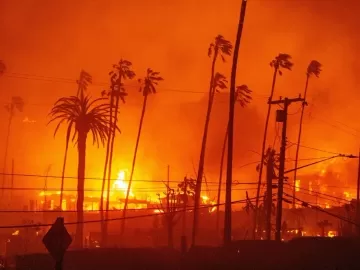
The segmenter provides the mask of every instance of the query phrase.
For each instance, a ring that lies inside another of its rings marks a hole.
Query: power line
[[[313,205],[309,203],[304,201],[297,198],[294,199],[302,203],[302,206],[325,213],[336,218],[354,225],[358,227],[360,227],[360,225],[353,221],[346,218],[329,212],[319,207]],[[289,197],[294,198],[294,197],[288,194],[284,193],[285,195]]]
[[[45,176],[47,175],[35,174],[17,173],[11,174],[13,173],[1,173],[0,171],[0,175],[11,176],[31,177],[45,178],[45,177],[57,179],[62,179],[62,176],[51,175]],[[138,179],[140,180],[133,180],[136,182],[141,182],[160,183],[164,183],[165,180],[144,180]],[[86,177],[83,179],[88,180],[103,180],[103,178],[97,177]],[[257,184],[256,182],[245,182],[237,181],[240,183],[244,185],[248,185]],[[78,178],[79,177],[71,176],[64,176],[64,179],[73,179],[77,180]],[[180,183],[184,180],[171,180],[170,183]],[[116,178],[112,178],[109,180],[114,181],[119,180]],[[216,184],[217,186],[218,182],[207,182],[209,183]]]
[[[168,213],[154,213],[150,214],[146,214],[137,216],[114,218],[107,219],[101,220],[91,220],[79,222],[67,222],[63,224],[65,225],[74,225],[81,224],[94,223],[98,223],[104,221],[106,222],[132,219],[143,218],[149,217],[166,215]],[[22,224],[20,225],[16,225],[0,226],[0,229],[8,229],[27,228],[48,227],[54,225],[52,224]],[[221,203],[219,204],[203,206],[198,207],[198,209],[202,209],[211,208],[218,206],[224,205],[226,203]],[[231,202],[231,204],[244,203],[248,201],[247,199],[242,199],[244,200],[240,200]],[[183,208],[180,210],[172,211],[172,213],[178,213],[185,212]],[[192,209],[196,209],[193,207],[189,207],[185,210],[187,211]],[[252,198],[249,200],[254,200],[256,198]]]
[[[338,155],[346,155],[344,154],[330,151],[326,150],[323,150],[318,148],[307,146],[301,144],[301,145],[299,144],[300,147],[312,150],[321,152],[329,154]],[[298,144],[293,142],[287,141],[289,142],[293,145],[298,145]]]
[[[2,187],[4,188],[0,188],[0,190],[8,190],[27,191],[44,191],[44,188],[30,188],[22,187],[18,188],[14,187]],[[135,188],[131,190],[134,192],[159,192],[160,188]],[[99,189],[83,189],[84,192],[101,192],[101,190]],[[231,190],[253,190],[257,188],[255,188],[234,188]],[[59,189],[53,188],[47,188],[45,192],[54,191],[60,192],[59,191]],[[77,192],[77,189],[65,189],[62,191],[67,192]],[[209,189],[207,191],[216,191],[219,189]],[[114,190],[118,192],[124,191],[122,190]],[[219,190],[225,190],[225,188],[224,187]],[[238,183],[234,183],[233,185],[238,185]]]
[[[314,193],[320,195],[326,196],[330,198],[333,198],[338,200],[342,200],[349,203],[351,202],[350,200],[346,200],[346,199],[331,195],[315,191],[309,190],[310,189],[306,189],[299,187],[295,187],[301,190],[303,190]],[[292,189],[295,186],[288,184]],[[307,193],[305,194],[310,195],[311,195],[313,194]],[[317,195],[312,195],[315,196]]]
[[[335,156],[334,156],[317,161],[313,162],[312,163],[297,167],[297,168],[292,169],[285,171],[286,174],[294,171],[297,170],[311,166],[316,164],[321,163],[328,160],[335,158],[341,157],[346,158],[359,158],[359,157],[352,155],[346,155],[340,154]]]
[[[321,196],[314,194],[306,193],[308,192],[297,191],[296,193],[298,194],[299,193],[304,195],[311,196],[325,200],[333,202],[339,204],[341,203],[346,204],[344,203],[348,203],[350,202],[345,199],[340,198],[338,199],[334,199],[322,196]],[[286,188],[292,191],[290,188],[291,187],[284,187]],[[334,205],[330,205],[333,207],[334,207]],[[320,204],[323,205],[327,205],[325,204]],[[342,201],[344,202],[339,202]]]
[[[334,119],[331,120],[339,124],[344,126],[345,127],[354,131],[359,134],[360,130],[352,127],[338,120]],[[331,125],[341,130],[342,131],[354,136],[358,136],[354,134],[342,129],[343,128],[339,128],[339,127],[334,125],[330,123],[330,125]],[[312,117],[314,118],[321,121],[327,123],[325,124],[329,124],[329,123],[323,120],[316,117]],[[321,115],[325,117],[326,118],[330,117],[326,115],[326,117],[324,114],[320,113],[317,111],[316,113]],[[313,105],[315,108],[317,107]]]
[[[9,78],[24,79],[32,80],[45,81],[51,82],[66,83],[77,84],[77,80],[74,79],[64,78],[51,77],[39,75],[24,74],[16,73],[12,73],[6,72],[5,71],[4,76]],[[208,92],[206,91],[200,91],[190,90],[192,89],[185,90],[173,88],[160,88],[158,89],[167,92],[177,92],[181,93],[198,94],[208,94]],[[108,83],[102,82],[94,82],[90,85],[96,86],[107,87],[111,84]],[[127,87],[131,87],[136,88],[140,87],[137,85],[126,84],[123,86]],[[268,97],[264,96],[258,95],[259,98],[266,98]]]

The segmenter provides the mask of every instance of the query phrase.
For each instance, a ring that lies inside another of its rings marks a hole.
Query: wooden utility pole
[[[187,177],[184,178],[184,183],[183,206],[183,211],[182,228],[182,234],[184,238],[186,235],[186,219],[187,201],[188,201],[187,199],[188,193],[187,195],[188,181]]]
[[[188,186],[188,178],[186,177],[184,178],[184,182],[183,207],[183,212],[182,227],[181,246],[181,252],[184,254],[186,252],[187,248],[187,244],[186,229],[186,218],[187,212],[188,194],[187,190]]]
[[[224,245],[228,245],[231,243],[232,229],[232,219],[231,215],[232,209],[232,199],[231,195],[232,179],[232,171],[233,149],[234,118],[235,102],[235,94],[236,74],[238,58],[240,44],[245,17],[246,10],[247,0],[242,0],[240,15],[237,34],[234,48],[232,68],[231,72],[230,89],[229,114],[228,131],[228,147],[227,170],[226,186],[225,207],[224,232]]]
[[[359,227],[360,221],[360,149],[359,152],[359,160],[358,171],[357,188],[357,192],[356,209],[356,223],[358,224],[357,229],[358,236],[360,236],[360,225]]]
[[[267,163],[267,176],[266,203],[266,232],[267,240],[271,240],[271,223],[272,203],[272,181],[274,178],[274,150],[270,148],[268,154],[269,152]]]
[[[171,212],[170,211],[170,167],[168,164],[167,169],[167,213]]]
[[[277,110],[277,122],[283,122],[282,131],[282,137],[280,153],[279,175],[278,186],[278,193],[277,208],[276,223],[275,240],[281,241],[282,212],[283,190],[284,181],[285,165],[286,138],[286,137],[288,107],[291,103],[296,102],[302,102],[305,100],[301,97],[292,99],[287,98],[273,101],[270,101],[270,104],[283,104],[283,110]]]
[[[14,159],[12,159],[12,167],[11,182],[11,188],[10,197],[10,201],[12,201],[13,196],[14,180]]]

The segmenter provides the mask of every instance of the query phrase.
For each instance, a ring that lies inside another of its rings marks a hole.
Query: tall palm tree
[[[107,239],[107,222],[103,222],[103,195],[105,186],[106,172],[107,174],[107,179],[106,214],[106,219],[108,219],[109,212],[110,192],[110,183],[111,179],[112,163],[113,153],[115,137],[116,130],[111,127],[117,126],[119,108],[120,100],[125,103],[125,97],[127,94],[124,88],[122,81],[128,79],[132,79],[136,76],[133,70],[132,72],[132,63],[129,61],[121,59],[118,64],[112,66],[115,69],[108,74],[111,76],[111,85],[110,90],[107,94],[110,98],[110,120],[111,118],[110,127],[110,133],[107,144],[107,148],[104,169],[101,198],[100,204],[102,225],[102,237],[103,245],[106,245]]]
[[[140,79],[138,80],[141,85],[139,90],[143,95],[143,103],[138,132],[133,159],[129,182],[128,185],[126,195],[123,212],[123,218],[121,226],[121,236],[124,232],[125,228],[125,220],[129,197],[132,183],[134,170],[136,161],[137,154],[143,123],[144,118],[146,110],[147,102],[149,94],[156,94],[157,92],[156,87],[159,82],[163,80],[159,72],[156,72],[149,68],[148,67],[146,77],[142,80]]]
[[[73,96],[60,98],[54,105],[49,115],[51,118],[49,122],[59,121],[56,128],[57,130],[61,124],[65,123],[69,126],[74,124],[74,132],[72,136],[72,141],[76,142],[78,150],[78,160],[77,207],[77,221],[75,245],[79,247],[83,247],[83,231],[84,215],[83,211],[85,178],[86,156],[86,146],[88,134],[91,133],[93,137],[93,144],[99,145],[103,145],[108,138],[110,122],[109,114],[110,110],[110,105],[103,102],[103,98],[92,100],[89,96],[81,97]]]
[[[291,61],[292,57],[288,54],[280,53],[275,59],[270,62],[270,66],[274,69],[272,84],[271,91],[268,102],[268,108],[266,120],[265,124],[264,135],[262,145],[261,156],[261,160],[259,168],[259,175],[257,189],[255,208],[253,230],[253,237],[255,237],[256,226],[257,220],[257,212],[259,201],[260,186],[261,186],[263,166],[267,135],[268,124],[271,111],[271,102],[273,98],[275,87],[277,77],[278,73],[282,77],[282,69],[286,69],[291,71],[293,64]]]
[[[249,89],[247,85],[241,85],[236,87],[235,98],[235,102],[238,102],[242,108],[246,107],[251,101],[252,99],[251,95],[252,91],[253,90]],[[225,156],[226,148],[228,137],[229,127],[229,123],[227,126],[225,135],[223,143],[221,156],[220,167],[219,182],[218,187],[217,202],[217,206],[220,205],[221,193],[222,178],[223,172],[223,168]],[[217,208],[216,232],[219,232],[219,206]]]
[[[8,125],[6,138],[5,143],[5,150],[3,167],[2,188],[2,196],[3,198],[6,175],[5,176],[6,171],[6,167],[8,151],[9,143],[10,138],[12,121],[16,111],[23,112],[24,102],[22,98],[18,96],[14,96],[9,103],[5,104],[5,108],[6,110],[9,114]]]
[[[200,204],[201,187],[203,178],[204,170],[205,156],[207,140],[208,130],[211,114],[213,102],[215,91],[215,68],[218,57],[221,57],[222,61],[225,62],[225,56],[230,56],[232,52],[232,46],[231,42],[225,39],[222,35],[218,35],[215,39],[213,43],[210,44],[208,51],[208,56],[213,58],[212,59],[209,90],[208,104],[203,134],[199,162],[196,182],[195,201],[194,215],[193,222],[192,243],[194,246],[198,227],[198,219],[199,213],[198,208]]]
[[[70,139],[70,135],[72,131],[73,125],[74,124],[69,124],[67,128],[66,137],[65,151],[64,155],[62,173],[61,183],[60,194],[59,208],[62,210],[63,195],[64,183],[65,174],[67,158],[68,148]],[[80,76],[78,81],[77,79],[78,88],[77,93],[77,97],[80,97],[79,98],[84,96],[84,93],[87,89],[88,85],[92,83],[92,76],[88,73],[83,70],[80,72]],[[54,137],[57,132],[57,128],[54,133]]]
[[[315,60],[312,60],[309,65],[307,69],[306,78],[306,82],[304,92],[304,101],[302,104],[302,108],[301,112],[299,129],[297,145],[295,160],[294,180],[293,185],[293,208],[295,208],[295,204],[296,186],[297,171],[298,159],[299,152],[301,139],[302,128],[304,109],[305,109],[307,92],[308,87],[309,79],[312,75],[314,75],[318,78],[322,70],[321,71],[322,64]]]
[[[225,207],[224,230],[224,245],[229,245],[231,241],[232,229],[231,225],[232,223],[231,218],[232,220],[232,193],[231,189],[232,185],[233,146],[234,122],[235,101],[236,85],[236,79],[238,59],[239,52],[242,34],[245,19],[247,0],[242,0],[238,26],[235,43],[232,65],[231,71],[230,84],[229,109],[229,119],[228,146],[227,169],[225,201]]]

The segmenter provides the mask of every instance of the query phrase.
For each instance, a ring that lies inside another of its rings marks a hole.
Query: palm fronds
[[[76,142],[79,131],[87,133],[91,132],[93,139],[93,144],[96,144],[99,148],[100,142],[103,146],[108,136],[109,132],[110,120],[109,114],[110,110],[110,105],[103,102],[104,98],[100,98],[93,100],[88,96],[84,97],[82,99],[76,96],[72,96],[68,97],[64,97],[55,102],[54,106],[49,114],[51,118],[48,124],[55,121],[59,121],[55,129],[55,135],[61,125],[66,122],[68,126],[75,125],[74,133],[72,137],[72,141]]]

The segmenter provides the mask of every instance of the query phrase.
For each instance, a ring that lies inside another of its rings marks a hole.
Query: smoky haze
[[[60,175],[66,134],[63,128],[53,139],[54,125],[47,126],[47,115],[55,101],[60,97],[76,94],[77,85],[61,78],[76,80],[82,68],[92,75],[94,83],[87,91],[94,97],[98,97],[105,88],[112,65],[122,58],[132,61],[137,77],[143,77],[148,66],[160,72],[165,79],[160,85],[157,94],[150,97],[138,154],[139,158],[136,169],[138,179],[152,179],[165,178],[168,164],[172,180],[181,179],[186,175],[194,175],[199,155],[207,102],[205,93],[208,89],[211,63],[207,55],[208,45],[218,33],[233,42],[235,37],[240,1],[195,1],[191,0],[173,1],[160,0],[106,1],[60,1],[0,0],[0,58],[6,63],[7,73],[0,78],[0,98],[4,104],[14,95],[21,95],[26,103],[24,113],[17,113],[13,124],[8,158],[14,158],[16,172],[42,174],[51,163],[51,174]],[[243,164],[258,161],[261,143],[272,73],[269,63],[279,52],[291,54],[294,62],[293,71],[285,71],[278,81],[274,95],[295,97],[303,92],[306,68],[311,60],[317,60],[324,65],[320,78],[311,78],[308,103],[305,115],[302,144],[334,152],[357,153],[359,124],[357,114],[359,99],[359,38],[358,34],[360,5],[358,1],[322,1],[254,0],[249,1],[238,66],[237,84],[247,84],[253,91],[253,102],[246,108],[236,107],[234,178],[246,182],[256,180],[255,164],[240,168]],[[113,178],[118,170],[130,167],[141,110],[142,97],[135,82],[129,82],[127,103],[120,107],[120,126],[122,133],[116,137]],[[211,121],[205,172],[209,181],[218,181],[220,155],[226,127],[228,108],[228,94],[217,94]],[[105,150],[89,146],[87,154],[87,176],[101,177]],[[290,107],[288,140],[295,142],[298,129],[300,103]],[[280,146],[274,113],[271,118],[268,145]],[[71,148],[67,174],[76,176],[77,158],[76,148]],[[43,187],[42,178],[31,179],[18,177],[16,185]],[[301,148],[300,158],[329,156],[329,154]],[[231,61],[230,57],[225,64],[218,61],[217,70],[229,77]],[[8,117],[4,112],[1,116],[1,130],[6,130]],[[87,181],[86,185],[100,189],[100,181]],[[294,158],[295,149],[294,145],[288,151],[288,158]],[[52,179],[48,186],[59,187],[59,180]],[[312,172],[322,168],[323,164],[303,171]],[[1,146],[5,145],[5,133],[0,133]],[[25,117],[36,120],[35,124],[22,121]],[[66,187],[75,187],[74,181],[66,181]],[[237,196],[243,196],[244,191],[237,191]],[[345,166],[343,161],[336,166]],[[355,166],[351,166],[351,171],[356,171]]]

